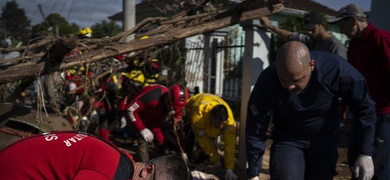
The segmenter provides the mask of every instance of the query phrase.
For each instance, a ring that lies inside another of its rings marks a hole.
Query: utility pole
[[[131,29],[135,26],[136,9],[135,7],[136,3],[135,1],[137,0],[123,0],[123,30],[126,31],[130,30]],[[133,37],[127,37],[126,40],[127,42],[133,39]]]

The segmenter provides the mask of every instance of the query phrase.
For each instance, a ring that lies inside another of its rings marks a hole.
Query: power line
[[[49,14],[53,13],[53,10],[57,2],[57,0],[54,0],[54,3],[50,9],[49,13],[50,12]]]
[[[92,20],[93,14],[94,14],[97,2],[97,0],[95,0],[95,1],[92,12],[88,21],[87,26],[89,27]]]
[[[62,14],[63,10],[66,5],[68,1],[65,0],[63,6],[61,7],[60,14]]]
[[[66,17],[67,20],[69,20],[69,15],[73,7],[74,0],[72,0],[70,8]]]

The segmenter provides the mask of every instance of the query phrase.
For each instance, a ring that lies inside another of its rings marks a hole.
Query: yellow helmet
[[[139,39],[143,40],[141,39],[146,39],[150,37],[148,36],[143,36]]]
[[[80,30],[79,34],[83,36],[84,37],[92,37],[92,32],[91,28],[87,27],[88,28],[84,28]]]
[[[133,85],[139,86],[143,86],[145,81],[145,78],[143,73],[141,72],[143,71],[137,70],[132,70],[132,71],[128,73],[122,72],[122,76],[123,75],[129,79],[135,84]]]

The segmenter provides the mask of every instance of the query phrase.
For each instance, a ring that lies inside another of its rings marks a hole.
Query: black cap
[[[314,28],[316,24],[320,24],[325,22],[325,16],[320,13],[316,11],[312,11],[304,15],[304,29],[305,29],[309,30]]]

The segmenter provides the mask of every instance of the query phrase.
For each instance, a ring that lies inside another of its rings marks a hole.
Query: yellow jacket
[[[234,153],[235,155],[236,132],[236,124],[234,118],[233,113],[229,106],[224,100],[213,94],[204,93],[202,94],[198,94],[188,99],[186,106],[186,111],[191,119],[194,134],[198,143],[204,152],[209,155],[210,161],[214,163],[220,161],[220,155],[218,154],[217,147],[214,142],[216,137],[222,134],[222,139],[224,143],[224,155],[225,165],[227,169],[234,169],[235,160]],[[213,107],[222,104],[227,108],[228,114],[228,120],[224,124],[222,129],[214,127],[209,120],[210,112]]]

